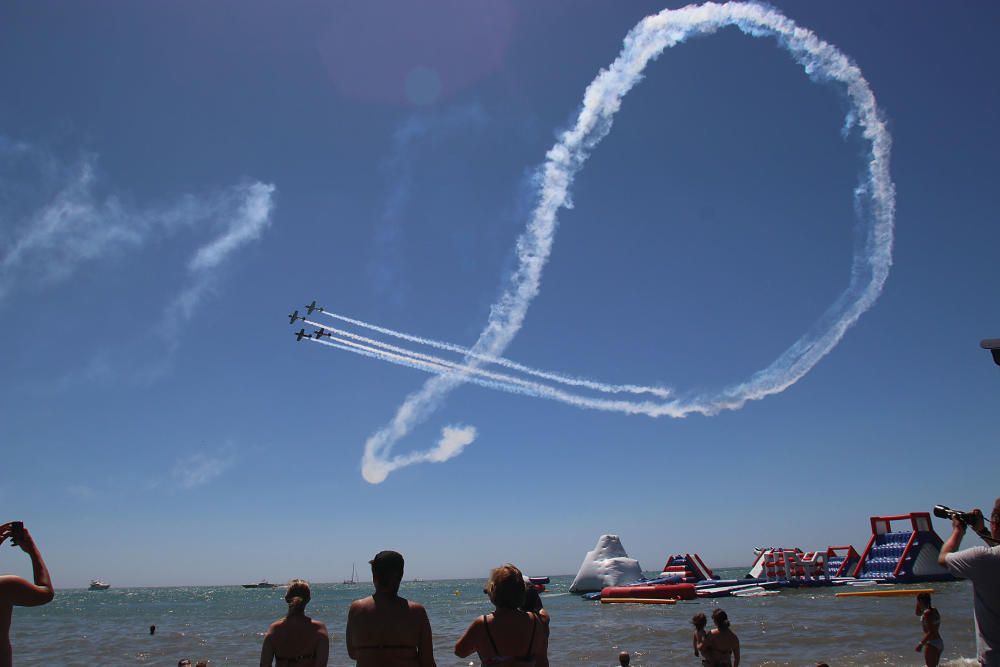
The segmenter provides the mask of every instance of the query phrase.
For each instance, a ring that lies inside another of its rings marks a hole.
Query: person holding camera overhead
[[[989,534],[985,530],[982,511],[976,508],[970,513],[950,512],[953,531],[942,547],[938,561],[954,575],[970,580],[973,584],[975,625],[977,635],[978,657],[981,665],[1000,667],[1000,498],[998,498],[991,513]],[[978,546],[958,551],[967,526],[972,525],[973,529],[989,546]]]
[[[49,574],[41,555],[28,530],[19,521],[0,524],[0,544],[10,537],[13,546],[18,546],[31,558],[34,583],[13,575],[0,575],[0,667],[10,667],[13,663],[9,632],[12,618],[13,606],[39,606],[50,602],[54,596],[54,591]]]

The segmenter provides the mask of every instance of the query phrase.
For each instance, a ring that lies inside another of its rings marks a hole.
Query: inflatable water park
[[[750,597],[777,595],[781,589],[832,586],[885,586],[955,579],[937,561],[943,542],[933,529],[929,512],[917,512],[901,515],[869,517],[871,535],[860,553],[853,545],[830,546],[812,551],[804,551],[796,547],[754,548],[755,560],[743,579],[719,579],[696,552],[669,555],[658,577],[647,577],[636,559],[630,558],[617,535],[601,535],[595,548],[587,553],[569,590],[588,600],[598,600],[603,604],[633,603],[646,604],[674,604],[680,600],[729,596]],[[880,589],[839,595],[880,595],[913,594],[925,589]]]

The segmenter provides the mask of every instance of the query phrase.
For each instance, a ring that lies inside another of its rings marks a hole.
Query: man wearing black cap
[[[356,661],[357,667],[436,667],[433,655],[431,627],[424,607],[399,596],[398,591],[403,577],[404,563],[402,555],[394,551],[381,551],[370,561],[375,592],[372,596],[353,602],[350,607],[345,637],[349,656]]]

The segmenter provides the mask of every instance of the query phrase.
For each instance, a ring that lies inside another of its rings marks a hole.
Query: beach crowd
[[[370,562],[375,593],[350,604],[345,635],[347,653],[358,667],[435,667],[430,620],[423,606],[398,595],[404,572],[404,557],[396,551],[380,551]],[[505,564],[493,569],[484,589],[494,607],[494,612],[475,617],[453,647],[455,655],[464,659],[475,653],[483,666],[547,667],[550,618],[538,594],[515,565]],[[1000,497],[993,506],[987,531],[982,511],[975,509],[966,518],[952,517],[952,532],[940,550],[939,563],[956,576],[972,581],[979,664],[991,667],[1000,667]],[[289,609],[284,617],[271,624],[264,636],[260,659],[260,667],[327,667],[330,653],[329,635],[325,624],[305,614],[311,595],[309,583],[297,578],[288,583],[285,599]],[[20,521],[0,524],[0,545],[8,539],[32,559],[33,582],[14,575],[0,575],[0,667],[11,667],[14,663],[10,635],[13,606],[32,607],[46,604],[55,597],[50,575],[33,537]],[[705,667],[740,667],[740,643],[724,610],[716,608],[711,615],[715,627],[708,631],[708,620],[702,612],[693,617],[692,654]],[[916,647],[928,667],[937,667],[945,646],[939,631],[941,617],[926,593],[917,597],[916,613],[921,619],[922,638]],[[959,551],[967,527],[971,527],[987,544]],[[622,651],[618,664],[627,667],[632,656]],[[192,665],[185,658],[178,665]]]

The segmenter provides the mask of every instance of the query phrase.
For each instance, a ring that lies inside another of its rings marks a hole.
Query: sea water
[[[922,637],[913,596],[836,598],[834,593],[874,589],[843,587],[782,590],[778,596],[707,599],[668,605],[599,604],[568,593],[572,577],[554,577],[542,599],[551,616],[550,663],[555,666],[580,664],[617,665],[618,651],[629,650],[636,666],[700,664],[692,655],[690,618],[694,614],[724,607],[741,642],[744,665],[814,665],[820,661],[835,665],[923,665],[922,655],[913,650]],[[104,591],[60,590],[53,602],[43,607],[15,610],[12,631],[16,666],[129,665],[175,666],[180,658],[207,659],[210,665],[257,665],[263,633],[286,609],[283,589],[246,589],[234,586],[116,589]],[[474,617],[493,610],[482,590],[484,579],[404,583],[400,594],[425,605],[432,623],[436,663],[441,666],[476,665],[475,656],[461,660],[453,654],[454,644]],[[975,657],[971,585],[967,582],[946,582],[922,585],[936,590],[933,600],[942,617],[941,633],[946,644],[942,664],[957,664]],[[327,623],[331,637],[330,665],[350,665],[343,638],[349,602],[371,593],[371,584],[314,584],[308,614]],[[739,576],[746,570],[720,571],[720,576]],[[156,625],[156,635],[149,635],[149,625]]]

